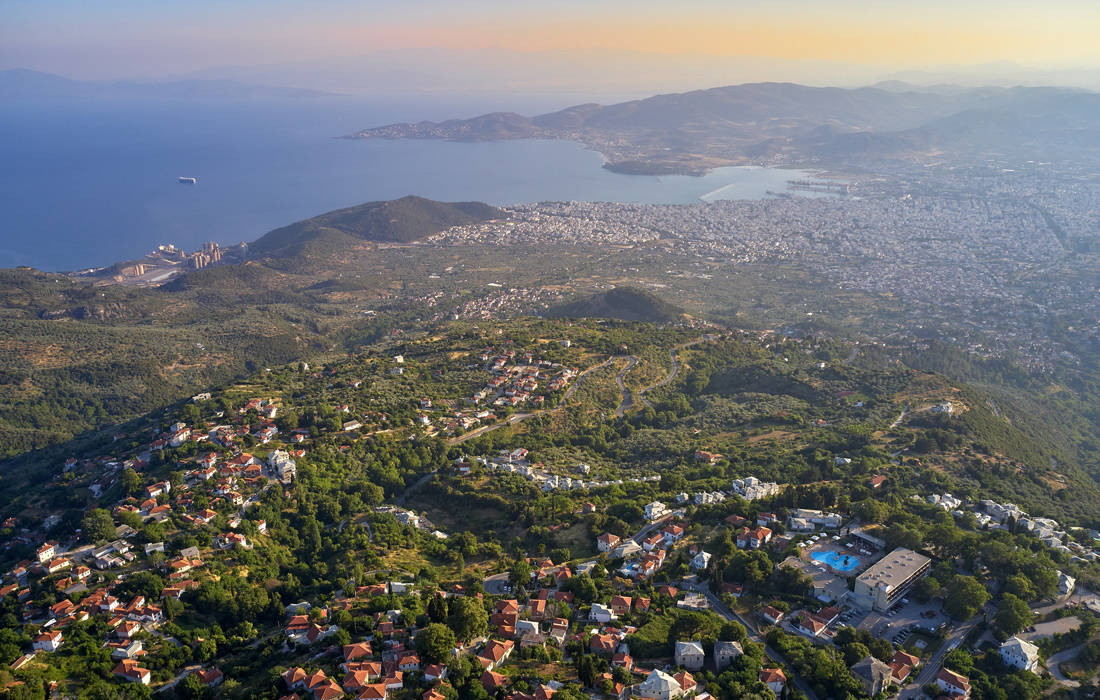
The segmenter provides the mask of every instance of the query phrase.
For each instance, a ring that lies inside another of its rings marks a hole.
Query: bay
[[[470,116],[494,110],[540,113],[595,99],[590,95],[415,95],[339,96],[290,100],[46,100],[9,103],[0,110],[0,267],[27,265],[50,271],[83,269],[141,257],[159,244],[170,243],[191,251],[206,241],[229,243],[253,240],[274,228],[336,208],[412,194],[445,201],[480,200],[499,205],[562,200],[690,204],[717,190],[720,198],[760,198],[785,189],[787,180],[806,176],[798,171],[755,168],[721,168],[704,177],[620,175],[604,169],[601,155],[569,141],[527,140],[485,143],[402,140],[349,140],[336,137],[385,123]],[[178,177],[196,177],[196,185],[179,184]],[[609,103],[625,96],[598,96]]]

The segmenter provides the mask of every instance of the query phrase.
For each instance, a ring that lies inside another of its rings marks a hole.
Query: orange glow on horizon
[[[625,18],[609,22],[514,22],[512,17],[466,25],[350,25],[318,27],[315,36],[325,36],[330,48],[345,52],[392,48],[502,49],[520,51],[569,51],[606,50],[672,54],[706,54],[718,56],[758,56],[778,59],[835,61],[877,64],[975,63],[999,60],[1050,62],[1098,59],[1095,28],[1100,25],[1100,2],[1095,23],[1081,22],[1071,26],[1025,23],[991,16],[979,32],[968,24],[944,25],[929,18],[903,26],[879,24],[873,18],[851,21],[785,21],[749,16],[741,20],[706,23],[686,20],[657,22]]]

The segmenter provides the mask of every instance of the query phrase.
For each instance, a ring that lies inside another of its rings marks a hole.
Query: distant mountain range
[[[650,94],[654,92],[681,91],[689,87],[727,85],[747,82],[790,81],[813,85],[860,86],[883,80],[901,80],[918,85],[953,84],[963,86],[1064,86],[1100,89],[1100,71],[1085,65],[1074,68],[1041,68],[1003,61],[973,65],[944,65],[884,74],[882,67],[854,62],[702,53],[673,53],[619,49],[513,50],[498,48],[419,47],[414,49],[382,49],[356,55],[284,62],[276,64],[215,66],[176,76],[181,79],[226,79],[255,84],[291,85],[354,93],[425,91],[429,92],[496,93]]]
[[[258,85],[223,79],[195,79],[160,82],[118,81],[88,81],[74,80],[53,74],[23,69],[0,70],[0,100],[54,98],[290,98],[330,96],[336,93],[302,88]]]
[[[984,157],[1096,159],[1100,149],[1100,93],[1064,88],[1018,87],[961,88],[953,86],[917,88],[893,81],[883,86],[852,89],[811,87],[788,83],[757,83],[662,95],[610,105],[584,104],[533,117],[510,113],[490,113],[470,119],[394,124],[362,130],[352,138],[399,138],[481,140],[552,138],[577,140],[603,152],[611,170],[630,173],[678,173],[699,174],[715,166],[752,163],[813,162],[860,164],[886,159],[922,162]]]

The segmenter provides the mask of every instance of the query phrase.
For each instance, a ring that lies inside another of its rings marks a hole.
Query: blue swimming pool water
[[[858,567],[861,564],[859,558],[851,555],[842,554],[832,551],[816,551],[811,553],[811,558],[815,561],[823,562],[835,570],[840,571],[850,571]]]

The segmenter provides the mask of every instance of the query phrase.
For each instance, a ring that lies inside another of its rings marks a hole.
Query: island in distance
[[[432,139],[483,141],[533,138],[576,140],[604,154],[609,170],[629,174],[704,174],[715,167],[752,164],[818,163],[827,165],[866,166],[885,161],[919,163],[961,161],[988,154],[1047,160],[1062,155],[1094,161],[1100,151],[1100,94],[1072,89],[1039,87],[923,88],[895,82],[857,89],[810,87],[787,83],[747,84],[657,96],[610,105],[584,104],[533,117],[503,112],[437,122],[400,123],[365,129],[347,138]]]

